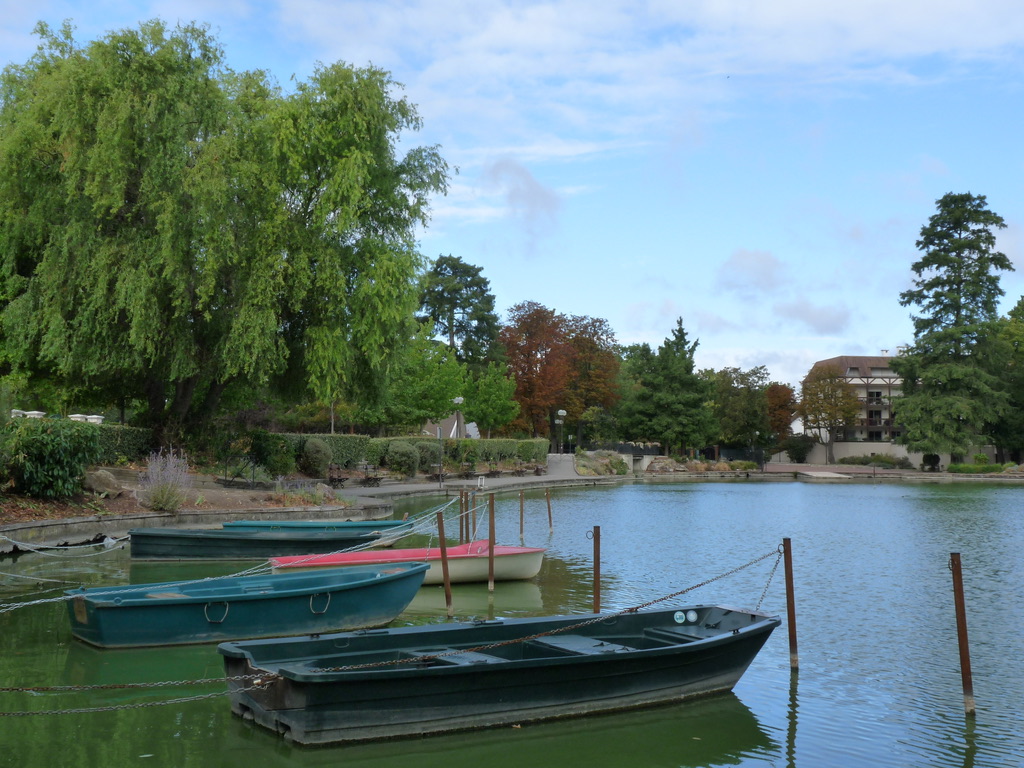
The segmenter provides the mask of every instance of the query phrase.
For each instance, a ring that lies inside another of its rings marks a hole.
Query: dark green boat
[[[225,529],[134,528],[129,530],[131,558],[136,559],[173,559],[182,560],[216,558],[221,559],[265,559],[274,557],[338,552],[379,541],[383,534],[381,530],[371,531],[356,529],[309,530],[302,528],[277,529],[273,530]]]
[[[384,739],[547,720],[665,703],[731,690],[781,620],[776,616],[715,606],[695,606],[614,614],[504,619],[465,624],[430,625],[328,635],[313,639],[262,640],[220,644],[227,676],[266,675],[260,685],[228,679],[233,712],[298,743],[313,744]]]
[[[369,566],[309,572],[224,577],[188,582],[181,581],[69,590],[68,613],[73,636],[104,649],[214,642],[230,639],[318,633],[366,627],[379,627],[392,621],[408,606],[422,583],[428,565],[415,563],[380,567]]]

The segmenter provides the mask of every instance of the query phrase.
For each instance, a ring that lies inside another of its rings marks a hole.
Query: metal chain
[[[779,545],[778,552],[776,560],[766,582],[764,589],[755,607],[755,610],[759,610],[767,594],[775,574],[783,557],[784,551],[783,545]]]
[[[31,687],[0,687],[0,692],[6,693],[19,692],[35,693],[66,692],[77,692],[97,690],[173,687],[241,681],[259,681],[273,675],[268,673],[258,675],[254,674],[180,681],[165,681],[142,683],[126,683],[90,685],[45,686]]]
[[[741,571],[775,555],[781,559],[781,547],[780,547],[734,569],[687,588],[642,604],[611,613],[603,614],[566,626],[508,640],[463,649],[459,649],[416,657],[416,661],[420,662],[473,652],[479,652],[516,644],[557,634],[577,630],[615,617],[637,612],[642,609],[676,597]],[[409,663],[410,659],[392,659],[392,660],[334,667],[316,668],[312,672],[337,672],[386,667]],[[778,558],[772,572],[778,567]]]
[[[0,712],[0,717],[21,717],[45,715],[86,714],[124,710],[148,708],[173,704],[177,704],[215,698],[227,695],[233,692],[227,690],[211,693],[165,700],[99,707],[95,707],[40,711],[22,711]],[[269,675],[254,680],[254,685],[239,689],[244,692],[264,688],[275,675]],[[114,687],[112,686],[95,686],[99,687]]]

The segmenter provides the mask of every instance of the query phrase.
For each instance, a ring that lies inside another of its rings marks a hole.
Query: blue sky
[[[682,316],[702,368],[766,366],[773,379],[796,385],[814,361],[842,354],[877,354],[913,340],[909,308],[900,307],[897,296],[910,285],[919,231],[945,192],[981,193],[1008,224],[997,244],[1020,271],[1003,275],[1004,312],[1024,293],[1024,131],[1024,6],[1017,0],[862,0],[853,4],[814,0],[559,0],[536,2],[441,0],[191,0],[160,2],[0,0],[0,61],[22,64],[35,49],[34,24],[73,21],[80,43],[148,19],[207,23],[224,48],[229,67],[268,70],[285,89],[309,76],[317,61],[375,65],[390,71],[425,122],[409,144],[439,144],[446,159],[459,169],[447,196],[434,201],[430,226],[419,234],[422,254],[430,258],[450,253],[483,268],[502,312],[521,300],[534,300],[564,313],[606,318],[622,343],[647,342],[657,348]]]

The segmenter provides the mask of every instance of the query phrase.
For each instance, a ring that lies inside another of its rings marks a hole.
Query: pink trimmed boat
[[[404,562],[425,562],[430,565],[423,584],[441,584],[443,580],[440,547],[393,549],[388,551],[372,550],[315,555],[277,557],[269,559],[274,571],[355,565],[381,565]],[[533,578],[540,572],[545,548],[496,545],[494,551],[494,577],[496,581],[524,580]],[[456,583],[487,581],[489,577],[488,540],[479,540],[469,543],[447,547],[450,581]]]

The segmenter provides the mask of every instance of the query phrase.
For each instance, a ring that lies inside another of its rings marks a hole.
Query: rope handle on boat
[[[310,611],[315,615],[322,615],[326,613],[331,603],[331,592],[326,593],[315,593],[310,595],[309,602]],[[315,610],[313,606],[313,601],[316,596],[325,594],[327,597],[327,601],[323,610],[319,611]]]
[[[216,602],[209,602],[204,605],[204,616],[209,623],[220,624],[227,618],[230,607],[229,601],[218,601]],[[216,604],[224,604],[224,614],[217,620],[211,619],[208,612],[209,607]]]

